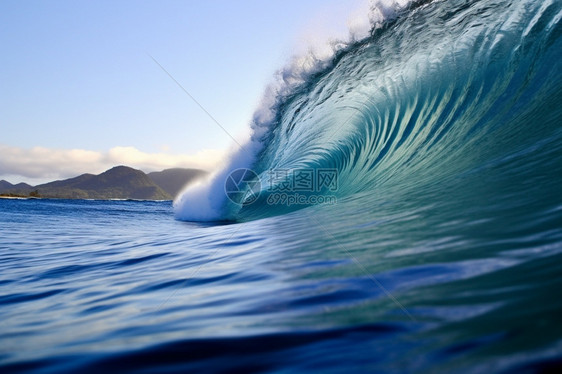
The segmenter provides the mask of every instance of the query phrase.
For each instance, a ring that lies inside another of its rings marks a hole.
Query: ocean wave
[[[314,190],[318,194],[329,193],[341,198],[368,191],[403,193],[415,189],[426,188],[499,164],[521,152],[530,152],[557,137],[561,111],[558,104],[562,88],[561,7],[560,1],[497,1],[373,2],[370,12],[371,29],[364,38],[333,43],[333,52],[324,59],[311,55],[296,59],[280,71],[275,82],[267,88],[262,104],[253,117],[251,139],[231,155],[225,167],[207,180],[188,188],[174,203],[176,218],[191,221],[244,220],[285,213],[311,204],[296,204],[290,207],[271,204],[269,196],[281,186],[271,181],[271,172],[280,170],[291,175],[300,170],[332,169],[337,171],[337,190]],[[225,190],[225,183],[233,171],[238,169],[250,169],[256,173],[261,188],[247,195],[252,204],[231,200]],[[523,158],[511,171],[529,167],[527,159]]]

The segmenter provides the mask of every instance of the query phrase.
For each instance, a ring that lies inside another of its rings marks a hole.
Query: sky
[[[173,167],[193,167],[213,170],[234,143],[229,134],[240,140],[247,134],[252,116],[259,104],[266,86],[273,81],[275,73],[295,57],[311,48],[320,48],[330,39],[347,37],[350,23],[367,15],[369,7],[367,0],[267,0],[228,1],[224,0],[142,1],[31,1],[2,0],[0,6],[0,179],[33,184],[71,177],[84,173],[99,173],[113,166],[124,164],[148,172]],[[220,128],[189,96],[193,97],[226,131]]]

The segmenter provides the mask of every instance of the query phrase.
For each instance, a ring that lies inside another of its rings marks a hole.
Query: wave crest
[[[267,171],[272,169],[335,168],[339,170],[341,182],[337,194],[342,197],[366,190],[383,189],[392,185],[405,189],[419,187],[467,170],[475,162],[474,153],[481,152],[489,157],[506,149],[493,148],[491,141],[504,135],[503,131],[521,132],[533,123],[522,119],[528,112],[556,106],[546,93],[560,90],[560,13],[560,3],[552,2],[537,4],[529,0],[514,5],[506,1],[434,2],[376,1],[371,6],[369,35],[357,41],[352,33],[348,40],[332,42],[332,52],[325,59],[312,54],[294,60],[278,73],[276,81],[267,88],[263,100],[252,121],[252,137],[232,154],[224,168],[205,182],[187,189],[175,203],[176,217],[186,220],[250,219],[283,212],[264,203],[267,194],[250,206],[242,207],[229,201],[224,194],[224,181],[231,171],[240,168],[253,168],[265,181]]]

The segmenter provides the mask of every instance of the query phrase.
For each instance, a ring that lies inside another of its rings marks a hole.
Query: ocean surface
[[[333,56],[287,66],[280,74],[281,80],[267,89],[264,103],[251,121],[252,138],[231,155],[225,167],[208,180],[188,187],[175,202],[0,199],[0,372],[236,372],[535,373],[562,370],[562,1],[450,1],[420,1],[401,7],[375,8],[370,35],[334,45]]]

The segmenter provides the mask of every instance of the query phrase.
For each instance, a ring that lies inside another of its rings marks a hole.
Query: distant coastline
[[[98,175],[85,174],[69,179],[55,181],[35,186],[28,185],[24,183],[12,184],[4,180],[0,180],[0,198],[7,199],[29,199],[38,198],[61,199],[127,200],[173,200],[186,185],[206,175],[206,171],[198,169],[176,168],[146,174],[142,171],[125,166],[116,166]]]

